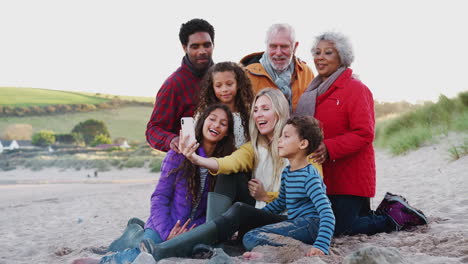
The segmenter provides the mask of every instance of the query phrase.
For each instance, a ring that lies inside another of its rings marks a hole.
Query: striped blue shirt
[[[275,213],[280,213],[287,210],[288,215],[288,219],[294,219],[298,217],[313,217],[321,219],[316,240],[312,246],[320,249],[328,255],[328,251],[334,231],[335,223],[335,218],[331,208],[331,204],[326,194],[326,188],[317,170],[310,164],[305,167],[291,172],[289,165],[283,171],[281,179],[281,184],[279,197],[262,209]]]

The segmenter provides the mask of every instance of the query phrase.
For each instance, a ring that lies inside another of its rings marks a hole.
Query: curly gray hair
[[[342,33],[329,31],[321,34],[315,38],[315,42],[312,48],[312,55],[315,56],[314,50],[317,46],[320,41],[329,41],[333,43],[340,57],[341,62],[344,67],[349,67],[354,60],[354,55],[353,51],[352,46],[348,38],[344,35]]]

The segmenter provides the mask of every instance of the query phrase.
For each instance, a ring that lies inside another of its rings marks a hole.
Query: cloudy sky
[[[458,92],[468,90],[468,86],[463,78],[467,73],[468,51],[467,17],[464,1],[406,1],[402,0],[386,1],[281,1],[276,0],[258,1],[247,0],[225,1],[158,1],[82,0],[78,1],[58,0],[0,0],[0,86],[32,87],[76,91],[87,91],[121,95],[154,96],[162,83],[180,64],[183,53],[178,37],[179,26],[193,17],[204,18],[214,25],[216,31],[214,57],[215,62],[228,60],[239,61],[243,56],[252,52],[264,50],[265,31],[273,23],[285,22],[295,27],[299,45],[297,55],[308,63],[316,73],[310,52],[314,36],[326,30],[340,31],[349,36],[353,44],[356,57],[352,69],[373,92],[375,99],[382,101],[405,101],[436,100],[440,93],[453,98]]]

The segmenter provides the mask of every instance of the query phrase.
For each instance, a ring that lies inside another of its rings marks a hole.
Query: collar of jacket
[[[352,69],[348,68],[337,78],[337,79],[329,88],[326,92],[320,95],[319,94],[320,100],[322,100],[328,97],[334,90],[344,88],[351,79],[352,75]]]
[[[352,69],[348,68],[337,78],[337,79],[332,85],[336,87],[342,88],[348,83],[352,76]]]
[[[262,75],[268,77],[271,81],[271,78],[263,67],[260,62],[255,62],[245,66],[246,70],[252,74],[255,75]],[[304,61],[300,60],[294,55],[293,59],[295,63],[295,67],[292,79],[298,78],[297,77],[297,72],[302,72],[304,69],[304,65],[306,64]],[[245,62],[245,61],[256,56],[260,56],[264,54],[264,52],[256,52],[258,53],[253,53],[244,57],[241,61],[241,63]]]
[[[200,146],[196,151],[197,154],[202,157],[207,157],[206,151],[204,150],[203,146]]]
[[[192,63],[189,59],[187,54],[183,57],[181,65],[191,72],[194,76],[200,79],[203,77],[208,70],[214,63],[212,60],[209,62],[209,66],[205,69],[204,70],[200,70],[195,68]]]

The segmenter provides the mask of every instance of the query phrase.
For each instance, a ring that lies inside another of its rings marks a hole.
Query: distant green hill
[[[104,121],[109,129],[112,138],[124,137],[131,141],[135,141],[144,142],[146,126],[152,111],[152,105],[155,99],[151,97],[117,96],[113,95],[96,93],[77,92],[43,89],[10,87],[0,87],[0,113],[2,108],[19,109],[27,108],[22,115],[5,115],[0,114],[0,137],[6,127],[12,124],[31,124],[35,133],[41,130],[51,130],[57,133],[70,133],[73,127],[79,123],[88,119],[95,119]],[[61,112],[56,111],[51,114],[46,111],[41,115],[34,114],[33,110],[39,107],[48,110],[51,108],[57,108],[64,105],[83,105],[91,107],[84,112],[82,108],[75,111]]]
[[[35,133],[41,130],[51,130],[57,133],[70,133],[73,127],[80,122],[90,119],[94,119],[101,120],[105,122],[113,139],[119,137],[124,137],[131,141],[145,142],[145,137],[146,125],[152,112],[152,107],[146,106],[130,106],[114,109],[100,110],[91,112],[77,113],[58,114],[51,116],[8,117],[0,117],[0,136],[9,124],[31,124]]]
[[[0,117],[22,117],[41,116],[61,114],[98,111],[99,110],[114,109],[131,106],[148,106],[152,107],[154,103],[154,98],[149,97],[121,96],[96,93],[76,92],[42,89],[10,87],[0,87]]]
[[[117,99],[115,98],[122,100],[133,101],[149,103],[154,103],[155,97],[134,96],[132,96],[114,95],[108,94],[95,93],[85,92],[79,92],[79,94],[85,94],[83,95],[93,96],[101,98],[110,99]]]
[[[0,87],[0,105],[16,107],[27,106],[42,106],[62,104],[98,104],[111,100],[105,98],[87,95],[80,93],[65,91],[43,89],[29,88],[5,87]]]
[[[56,105],[63,104],[67,105],[74,104],[91,104],[95,105],[115,99],[148,103],[154,103],[154,97],[128,96],[119,96],[106,94],[83,92],[76,92],[44,89],[32,88],[6,87],[0,87],[0,106],[22,107]]]

